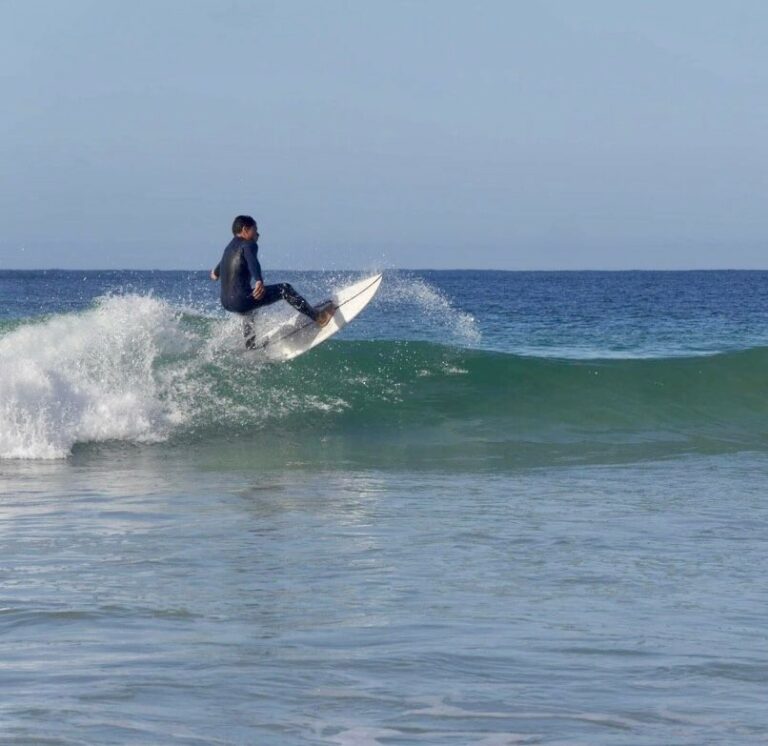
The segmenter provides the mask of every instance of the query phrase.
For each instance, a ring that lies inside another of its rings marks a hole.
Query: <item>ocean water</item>
[[[380,294],[358,319],[333,340],[291,363],[274,365],[243,349],[239,323],[219,309],[215,287],[202,272],[0,272],[0,744],[483,744],[768,744],[768,582],[768,272],[602,273],[386,272]],[[315,302],[358,274],[270,272],[269,280],[287,279]],[[286,316],[289,309],[275,305],[259,317],[266,330]]]

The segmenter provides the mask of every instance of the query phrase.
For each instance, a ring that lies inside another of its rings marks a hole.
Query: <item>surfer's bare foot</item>
[[[315,320],[317,325],[324,328],[331,320],[336,309],[332,304],[324,304],[325,305],[318,309],[318,315]]]

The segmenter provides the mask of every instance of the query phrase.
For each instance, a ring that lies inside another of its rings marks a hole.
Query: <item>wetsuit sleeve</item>
[[[221,263],[220,261],[212,271],[212,273],[215,277],[220,278],[220,273]]]
[[[263,282],[260,264],[257,255],[258,247],[249,243],[243,250],[243,254],[245,258],[250,272],[255,282]]]

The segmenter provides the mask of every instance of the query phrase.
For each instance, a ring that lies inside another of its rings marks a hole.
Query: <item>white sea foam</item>
[[[159,383],[153,374],[153,365],[160,352],[184,346],[185,338],[178,328],[178,315],[165,303],[151,297],[115,296],[102,299],[95,308],[81,314],[64,315],[21,327],[0,338],[0,458],[60,458],[66,456],[74,443],[115,439],[141,441],[164,440],[171,428],[184,417],[162,394]]]
[[[350,406],[337,395],[301,390],[291,385],[260,385],[258,359],[244,353],[240,320],[233,317],[210,317],[188,309],[184,311],[152,296],[122,295],[99,298],[94,308],[81,313],[64,314],[34,323],[28,323],[0,337],[0,459],[52,459],[68,457],[74,444],[115,440],[138,442],[165,441],[175,430],[187,426],[261,426],[266,420],[287,417],[297,412],[339,413]]]
[[[329,743],[337,744],[339,746],[380,746],[386,742],[380,739],[390,739],[402,736],[401,732],[397,730],[386,728],[367,726],[356,726],[343,730],[335,735],[324,738]]]

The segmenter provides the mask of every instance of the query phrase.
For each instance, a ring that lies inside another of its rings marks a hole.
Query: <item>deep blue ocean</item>
[[[768,582],[768,272],[559,272],[388,271],[372,305],[334,339],[290,363],[271,364],[243,347],[239,321],[220,310],[216,285],[200,272],[0,271],[0,744],[326,744],[371,746],[393,744],[768,744]],[[361,274],[270,272],[268,282],[287,280],[314,302]],[[277,304],[258,317],[265,332],[288,317],[290,308]]]

